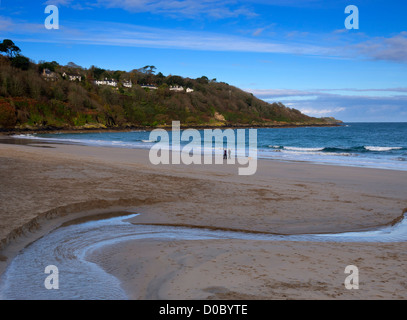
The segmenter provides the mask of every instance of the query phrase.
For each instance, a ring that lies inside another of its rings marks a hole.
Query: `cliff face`
[[[169,126],[172,120],[179,120],[183,126],[207,127],[228,126],[334,125],[340,121],[330,118],[314,118],[304,115],[300,111],[289,108],[280,103],[268,103],[257,98],[250,94],[228,84],[209,80],[205,77],[194,79],[189,79],[176,76],[166,76],[134,70],[130,72],[102,70],[94,67],[87,70],[81,68],[63,67],[54,62],[52,71],[44,72],[43,65],[31,64],[27,71],[12,67],[5,57],[0,57],[0,130],[33,130],[56,129],[94,129]],[[116,86],[95,84],[95,79],[113,79]],[[80,79],[67,77],[63,74],[80,75]]]

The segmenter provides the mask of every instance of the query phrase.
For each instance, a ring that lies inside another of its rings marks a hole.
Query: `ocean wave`
[[[27,139],[41,139],[32,134],[16,134],[11,136],[14,138]]]
[[[283,146],[273,145],[269,145],[268,148],[276,149],[281,150],[281,149],[289,151],[307,152],[323,151],[325,149],[323,148],[311,148],[299,147]]]
[[[282,150],[275,150],[275,152],[281,152],[287,154],[297,155],[312,156],[330,156],[341,157],[339,156],[348,157],[355,157],[359,155],[354,153],[340,152],[334,152],[314,151],[302,151]]]
[[[58,138],[39,137],[34,134],[20,134],[16,135],[10,136],[17,139],[39,140],[42,141],[55,142],[82,143],[87,140],[78,139]]]
[[[330,154],[334,154],[348,156],[352,155],[352,152],[358,151],[352,148],[344,148],[322,147],[315,148],[307,147],[295,147],[285,146],[269,145],[268,148],[277,149],[273,151],[276,152],[289,152],[296,153],[317,154],[323,154],[321,153]]]
[[[39,140],[39,141],[59,143],[76,144],[93,146],[102,147],[111,147],[132,148],[143,148],[146,144],[139,142],[130,142],[114,140],[79,139],[63,138],[39,137],[34,135],[26,134],[28,135],[22,134],[17,135],[13,135],[12,138],[22,139]]]
[[[326,148],[311,148],[295,147],[284,147],[284,150],[292,151],[309,152],[323,151]]]
[[[300,152],[309,153],[313,152],[336,153],[345,154],[373,152],[386,152],[394,150],[403,150],[405,147],[398,147],[392,146],[394,147],[374,146],[364,146],[342,147],[296,147],[288,146],[268,145],[268,148],[276,149],[276,151],[283,151]]]
[[[379,151],[377,152],[383,151],[400,150],[404,148],[402,147],[388,147],[372,146],[364,146],[365,149],[371,151]]]

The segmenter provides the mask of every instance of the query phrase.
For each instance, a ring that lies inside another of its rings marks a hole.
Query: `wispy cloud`
[[[349,95],[356,96],[352,93],[358,93],[362,96],[375,96],[371,94],[376,94],[376,96],[390,96],[400,94],[407,93],[407,87],[398,87],[396,88],[349,88],[317,89],[306,90],[288,89],[245,89],[249,92],[264,99],[271,99],[281,97],[300,97],[319,96],[323,95],[328,96],[339,95],[344,96]],[[365,95],[361,95],[362,93],[366,93]],[[340,91],[340,94],[336,93]]]
[[[316,117],[331,116],[335,114],[336,115],[346,110],[346,108],[342,107],[337,107],[335,108],[322,109],[310,108],[301,108],[298,110],[307,115]]]
[[[394,61],[395,62],[407,63],[407,32],[404,31],[399,34],[392,37],[387,38],[383,37],[376,37],[367,41],[355,45],[354,47],[363,55],[371,59],[378,60]]]
[[[174,30],[162,28],[145,27],[131,24],[94,21],[84,21],[80,23],[71,23],[67,20],[60,21],[61,31],[49,33],[47,37],[37,36],[43,34],[43,30],[30,28],[28,23],[21,21],[14,21],[4,17],[0,17],[0,30],[6,30],[13,34],[18,34],[20,42],[37,37],[37,42],[46,42],[63,43],[72,42],[76,43],[115,46],[124,46],[216,51],[272,53],[315,56],[327,58],[356,60],[361,59],[383,60],[401,63],[407,63],[407,31],[388,37],[379,37],[355,36],[349,42],[348,35],[344,32],[336,30],[331,32],[319,33],[312,33],[294,30],[272,36],[263,36],[268,26],[261,26],[244,35],[215,32],[206,32],[198,30]],[[244,14],[255,14],[243,6],[240,1],[230,0],[223,2],[216,0],[204,0],[200,1],[186,0],[123,0],[99,0],[96,5],[106,7],[122,7],[128,10],[144,10],[160,13],[176,13],[191,17],[196,14],[203,14],[222,17]],[[81,5],[81,9],[88,8],[91,4],[85,1],[81,4],[75,0],[49,0],[45,3],[56,3],[60,5],[68,5],[72,7]]]
[[[183,15],[189,17],[195,17],[202,14],[217,18],[225,18],[243,16],[255,16],[256,14],[240,2],[236,1],[203,0],[199,1],[193,0],[160,0],[156,1],[142,0],[99,0],[99,3],[107,7],[116,7],[131,11],[138,11],[162,14],[170,14]]]
[[[407,86],[406,88],[400,87],[396,88],[370,88],[366,89],[354,88],[331,89],[318,89],[319,92],[328,91],[332,92],[336,91],[340,91],[347,92],[345,91],[352,92],[374,92],[381,93],[379,92],[396,93],[407,93]]]
[[[12,31],[16,40],[23,41],[31,41],[34,37],[36,42],[70,43],[92,45],[140,47],[196,50],[203,51],[246,52],[275,53],[326,56],[330,55],[335,56],[331,49],[317,45],[298,43],[294,41],[268,41],[248,36],[243,36],[192,30],[179,30],[175,31],[171,29],[146,27],[121,23],[105,23],[101,24],[96,21],[89,21],[71,24],[67,21],[60,25],[60,30],[53,32],[47,32],[42,24],[32,28],[30,24],[24,22],[5,19],[0,16],[0,24]]]
[[[254,36],[260,36],[266,28],[259,28],[255,30],[252,34]]]
[[[169,15],[173,17],[184,18],[195,18],[203,15],[218,19],[221,19],[241,16],[252,17],[258,16],[255,12],[247,6],[245,2],[234,0],[218,1],[220,0],[202,0],[198,1],[194,0],[98,0],[94,2],[90,2],[74,0],[47,0],[44,4],[53,4],[63,6],[67,6],[80,9],[84,7],[105,8],[117,8],[132,12],[146,12],[161,15]]]
[[[259,98],[271,102],[279,101],[292,108],[295,108],[308,115],[316,117],[332,116],[345,121],[407,121],[407,88],[362,89],[352,88],[346,88],[344,89],[325,89],[303,90],[281,89],[245,90],[252,93]]]
[[[74,1],[72,0],[48,0],[44,2],[45,5],[49,5],[62,6],[68,6],[72,5]]]
[[[294,7],[310,7],[318,5],[326,5],[327,0],[246,0],[246,2],[253,3],[268,5],[273,6]],[[339,1],[344,1],[342,0],[336,0]]]
[[[0,31],[7,31],[11,29],[13,25],[13,21],[9,18],[0,16]]]
[[[255,12],[252,5],[256,5],[260,4],[270,6],[299,7],[307,7],[324,4],[324,0],[243,0],[152,0],[97,0],[92,2],[88,1],[70,0],[46,0],[44,4],[50,4],[64,6],[69,6],[73,8],[93,7],[116,8],[120,8],[127,11],[134,12],[149,12],[155,14],[166,14],[186,17],[191,18],[201,15],[207,15],[218,19],[242,16],[253,17],[258,16],[259,13]]]

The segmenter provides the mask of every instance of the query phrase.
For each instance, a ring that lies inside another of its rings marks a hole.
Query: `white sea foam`
[[[387,151],[396,150],[400,150],[403,148],[401,147],[388,147],[372,146],[364,146],[365,149],[371,151]]]
[[[312,152],[321,151],[325,149],[323,148],[310,148],[294,147],[286,147],[285,145],[284,150],[292,151],[307,152]]]
[[[269,142],[263,147],[259,149],[258,158],[288,161],[307,161],[315,163],[330,164],[363,167],[400,170],[407,171],[406,163],[407,153],[403,153],[404,148],[401,143],[387,143],[378,141],[376,145],[372,142],[367,142],[348,146],[346,145],[336,146],[316,147],[319,146],[324,146],[324,140],[319,144],[317,140],[315,147],[303,147],[300,140],[296,146],[284,146],[285,143],[278,140],[273,142],[269,136],[258,142],[261,146],[265,141]],[[47,135],[27,134],[23,133],[13,136],[19,139],[30,139],[34,141],[41,141],[53,143],[78,144],[99,147],[109,147],[133,149],[148,149],[158,142],[149,139],[148,135],[135,135],[135,133],[118,135],[109,133],[105,136],[101,135],[84,135],[80,134],[64,135]],[[203,154],[213,154],[217,155],[223,153],[223,147],[206,148],[202,145],[205,141],[194,143],[194,150]],[[246,150],[233,148],[232,154],[238,156],[246,155]],[[171,150],[170,142],[166,147],[165,143],[161,148]],[[293,140],[291,144],[297,144]],[[388,155],[392,151],[393,155]],[[330,145],[330,141],[326,145]]]
[[[155,143],[155,141],[150,141],[130,142],[113,140],[79,139],[61,138],[39,137],[35,135],[23,135],[14,135],[11,137],[19,139],[38,140],[46,142],[64,143],[73,144],[78,144],[91,146],[106,147],[111,147],[132,148],[141,148],[146,147],[147,143]]]
[[[41,139],[35,136],[36,135],[28,134],[19,134],[17,135],[16,135],[11,136],[15,138],[26,139]]]

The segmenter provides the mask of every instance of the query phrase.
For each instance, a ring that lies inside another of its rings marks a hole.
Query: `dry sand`
[[[77,217],[130,208],[142,214],[131,221],[135,223],[197,226],[288,234],[339,232],[362,230],[389,224],[401,217],[407,205],[407,172],[310,164],[297,162],[259,161],[257,173],[252,176],[237,176],[237,165],[152,166],[148,159],[148,151],[63,145],[40,144],[34,145],[16,145],[0,144],[0,235],[2,250],[0,254],[0,274],[18,251],[28,243],[63,222]],[[165,241],[142,240],[108,247],[93,254],[92,259],[121,280],[130,298],[139,299],[405,299],[407,295],[407,243],[381,244],[363,244],[272,242],[233,240]],[[360,274],[360,289],[351,291],[344,289],[345,267],[352,264],[358,266]]]

